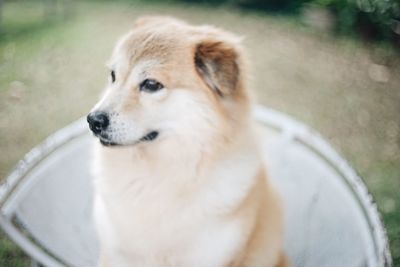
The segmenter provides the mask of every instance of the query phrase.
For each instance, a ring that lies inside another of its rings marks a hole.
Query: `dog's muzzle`
[[[105,146],[120,146],[123,144],[118,144],[109,139],[109,137],[106,131],[110,124],[110,120],[108,114],[104,112],[100,111],[90,112],[87,117],[87,121],[91,130],[95,136],[99,137],[101,143]],[[140,139],[129,145],[133,145],[142,142],[149,142],[154,140],[158,137],[159,133],[158,131],[150,131]]]

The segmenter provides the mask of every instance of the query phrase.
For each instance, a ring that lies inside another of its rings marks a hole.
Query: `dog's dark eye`
[[[114,83],[116,78],[115,75],[115,73],[112,69],[111,74],[111,82]]]
[[[140,85],[140,89],[141,91],[150,92],[154,92],[158,91],[164,87],[161,83],[153,79],[145,79]]]

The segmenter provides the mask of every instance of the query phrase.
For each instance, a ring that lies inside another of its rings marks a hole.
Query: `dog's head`
[[[132,31],[125,35],[117,44],[109,62],[110,78],[104,95],[87,117],[90,128],[105,146],[130,146],[142,144],[147,146],[159,142],[175,139],[196,141],[200,145],[210,144],[213,139],[229,140],[248,116],[249,103],[244,84],[243,62],[239,44],[239,38],[227,32],[208,26],[191,26],[177,19],[162,17],[145,17],[136,22]]]

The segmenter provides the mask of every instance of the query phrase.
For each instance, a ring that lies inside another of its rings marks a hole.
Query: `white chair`
[[[285,247],[293,266],[306,267],[380,267],[392,265],[386,233],[375,205],[363,182],[346,162],[317,134],[301,123],[297,122],[285,115],[263,107],[255,107],[254,115],[260,126],[259,133],[270,176],[282,194],[285,208]],[[95,266],[98,253],[98,247],[92,223],[91,214],[92,189],[89,168],[91,153],[90,145],[96,140],[90,134],[85,120],[81,119],[54,134],[26,155],[9,176],[0,188],[0,224],[9,237],[23,249],[35,262],[45,266],[79,266],[86,267]]]

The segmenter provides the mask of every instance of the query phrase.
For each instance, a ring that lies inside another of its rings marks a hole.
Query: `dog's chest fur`
[[[181,164],[172,164],[168,162],[153,162],[151,166],[147,161],[138,160],[132,165],[132,157],[128,151],[108,154],[98,153],[95,167],[98,171],[96,177],[95,219],[101,242],[105,250],[114,254],[109,256],[113,261],[111,266],[223,266],[228,264],[233,255],[243,248],[247,239],[252,216],[239,217],[230,215],[247,196],[256,179],[260,164],[257,153],[250,149],[238,151],[215,163],[206,171],[196,171],[196,165],[190,157],[181,158]]]

